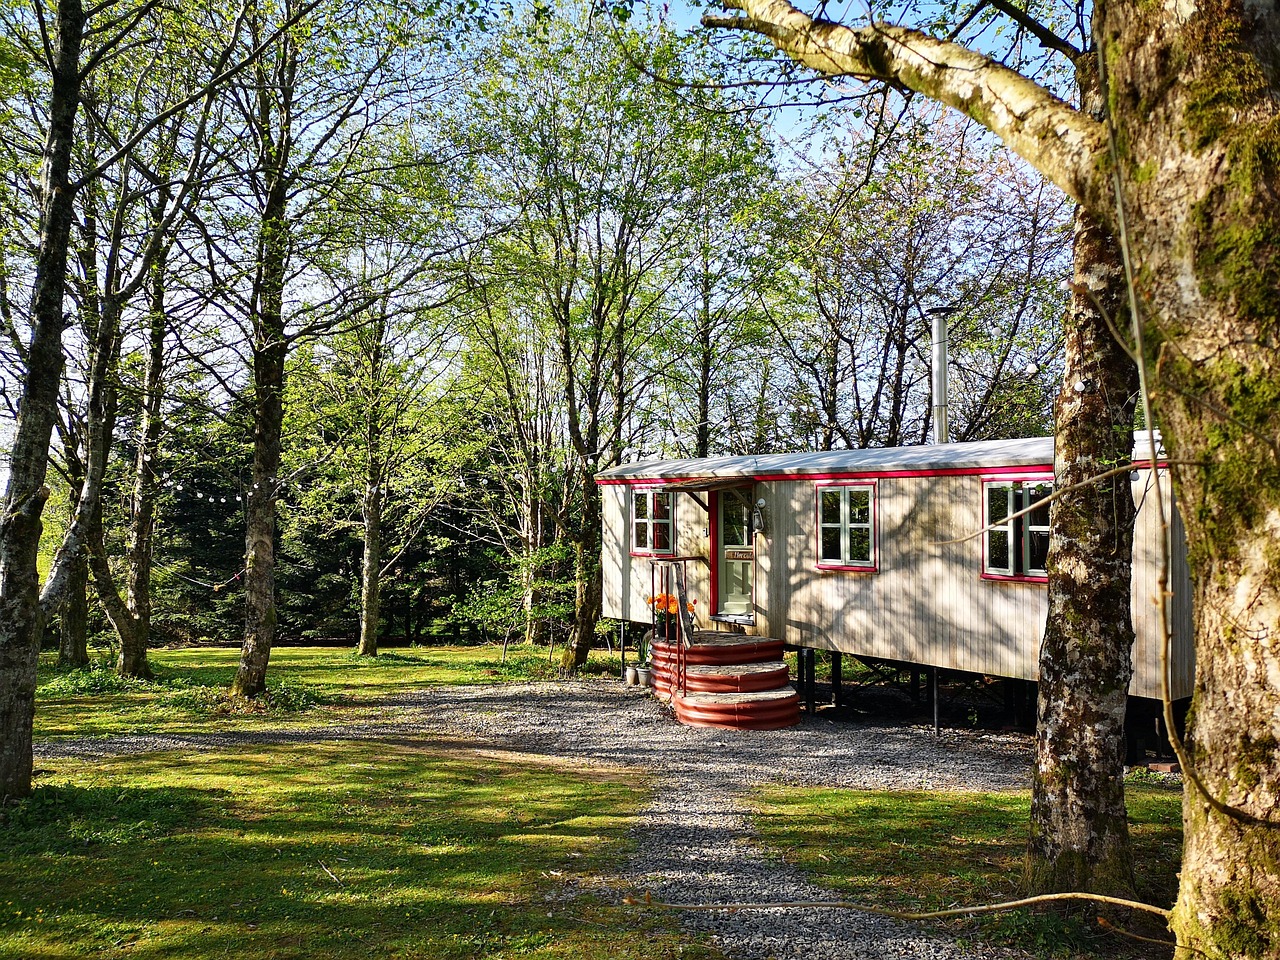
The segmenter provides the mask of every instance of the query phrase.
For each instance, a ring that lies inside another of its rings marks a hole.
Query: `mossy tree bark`
[[[1133,451],[1132,428],[1138,386],[1137,367],[1126,347],[1117,341],[1096,302],[1114,322],[1128,317],[1123,265],[1116,243],[1087,211],[1077,209],[1074,227],[1074,290],[1065,323],[1064,381],[1055,406],[1055,486],[1059,495],[1051,507],[1052,540],[1048,560],[1048,618],[1039,657],[1038,705],[1031,817],[1024,884],[1029,893],[1087,891],[1122,897],[1134,896],[1134,883],[1124,793],[1124,726],[1134,635],[1130,613],[1132,540],[1134,508],[1128,471],[1100,482],[1095,477],[1130,461]]]
[[[744,17],[704,17],[704,23],[761,33],[791,57],[820,71],[885,78],[952,106],[984,124],[1118,236],[1122,226],[1132,255],[1133,281],[1156,420],[1162,431],[1187,533],[1195,612],[1196,685],[1188,735],[1185,841],[1179,895],[1172,922],[1182,956],[1278,958],[1280,948],[1280,688],[1280,404],[1280,7],[1244,0],[1196,0],[1173,4],[1104,0],[1094,8],[1093,26],[1111,117],[1102,123],[976,51],[905,28],[879,24],[859,29],[811,19],[783,0],[729,0]]]
[[[1125,755],[1124,725],[1132,665],[1131,568],[1135,509],[1128,472],[1099,481],[1095,478],[1132,460],[1133,424],[1139,386],[1137,366],[1129,345],[1116,338],[1131,327],[1123,259],[1118,243],[1092,213],[1077,206],[1073,228],[1073,281],[1069,308],[1064,321],[1064,378],[1055,406],[1055,484],[1059,495],[1051,507],[1052,540],[1048,560],[1048,617],[1040,652],[1035,764],[1024,886],[1032,894],[1078,890],[1131,898],[1135,891],[1123,782]],[[1082,107],[1097,119],[1104,118],[1104,102],[1095,60],[1083,55],[1076,64]]]
[[[59,647],[58,664],[64,667],[82,667],[88,665],[87,635],[89,606],[88,599],[88,583],[89,573],[87,560],[81,557],[76,567],[71,573],[65,600],[59,614]]]
[[[40,620],[37,557],[42,529],[41,513],[49,492],[45,483],[62,363],[66,270],[75,191],[69,177],[77,111],[80,104],[80,56],[86,16],[79,0],[57,0],[53,8],[53,28],[50,43],[51,88],[48,127],[39,177],[41,215],[31,315],[32,338],[27,350],[27,363],[0,527],[0,798],[26,796],[31,790],[32,757],[31,746]]]

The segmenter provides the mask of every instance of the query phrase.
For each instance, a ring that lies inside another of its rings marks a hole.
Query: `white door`
[[[717,527],[718,573],[718,613],[728,615],[749,615],[753,613],[752,601],[754,565],[754,543],[751,523],[752,509],[749,489],[741,490],[723,490],[719,498],[720,507]]]

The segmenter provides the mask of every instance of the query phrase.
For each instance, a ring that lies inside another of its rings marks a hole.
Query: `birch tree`
[[[1040,188],[997,154],[972,125],[952,123],[932,110],[907,107],[890,135],[853,129],[837,131],[827,159],[796,182],[790,212],[780,227],[795,280],[794,300],[773,313],[784,358],[801,395],[810,398],[820,450],[926,443],[932,431],[929,391],[930,309],[947,310],[951,378],[958,389],[948,439],[965,440],[1039,433],[1046,429],[1048,391],[1042,386],[1057,372],[1052,360],[1059,345],[1055,312],[1065,298],[1060,291],[1066,272],[1063,202],[1057,191]],[[1033,401],[1018,410],[1003,402],[1010,392]]]

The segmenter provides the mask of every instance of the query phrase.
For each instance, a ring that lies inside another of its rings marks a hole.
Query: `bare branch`
[[[770,39],[781,52],[822,74],[882,80],[926,95],[960,111],[985,126],[1067,194],[1110,222],[1114,216],[1105,172],[1107,155],[1106,135],[1102,124],[1083,114],[1028,78],[962,45],[938,39],[914,29],[882,23],[856,28],[809,17],[785,0],[726,0],[726,8],[743,10],[745,16],[703,15],[703,26],[752,32]]]

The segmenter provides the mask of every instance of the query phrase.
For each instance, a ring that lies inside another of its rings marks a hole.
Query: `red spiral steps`
[[[799,696],[790,683],[787,668],[782,659],[783,645],[781,640],[699,630],[684,652],[685,688],[683,693],[674,689],[678,665],[678,650],[675,643],[657,639],[651,646],[653,685],[657,695],[672,702],[677,718],[687,725],[749,730],[781,729],[799,723]]]

